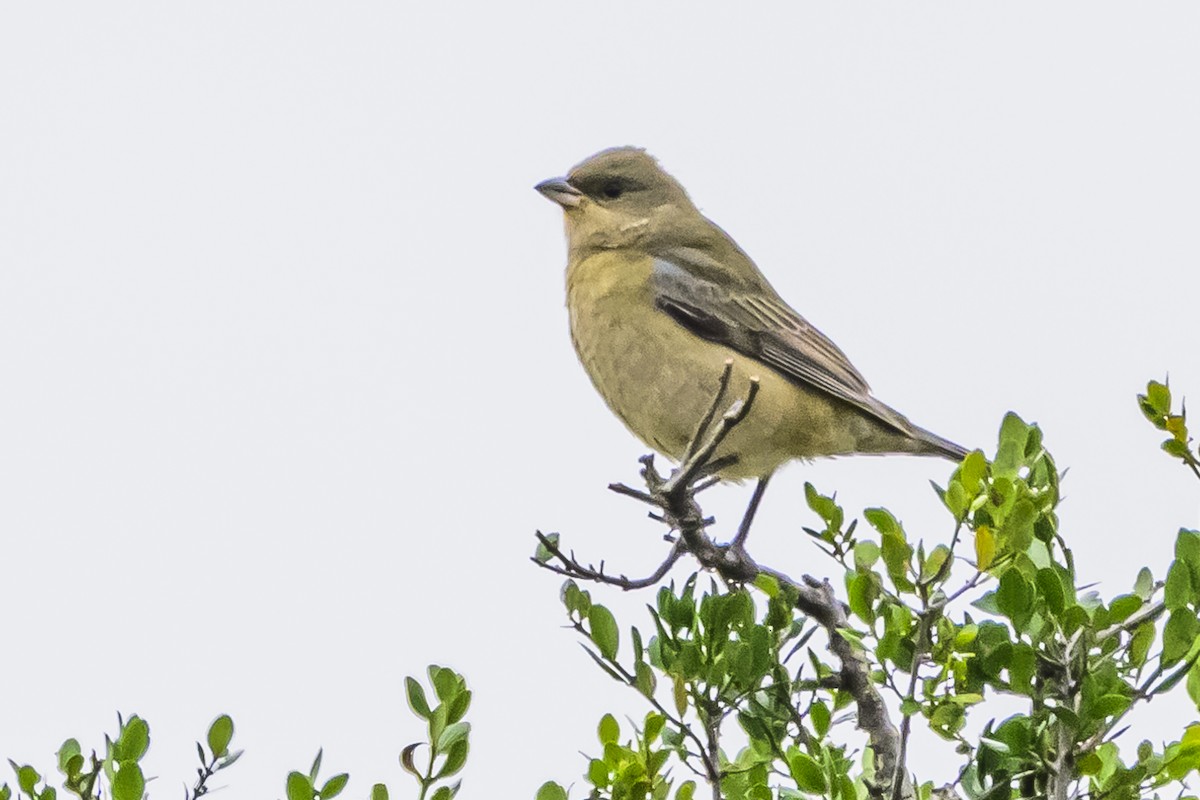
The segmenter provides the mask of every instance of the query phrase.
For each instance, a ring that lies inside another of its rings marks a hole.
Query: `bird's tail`
[[[961,462],[970,451],[958,444],[917,426],[913,426],[914,438],[921,444],[917,454],[941,456],[955,462]]]

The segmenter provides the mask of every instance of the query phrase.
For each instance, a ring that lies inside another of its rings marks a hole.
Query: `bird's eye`
[[[625,188],[621,181],[613,180],[604,184],[601,189],[602,194],[609,199],[618,199],[624,194]]]

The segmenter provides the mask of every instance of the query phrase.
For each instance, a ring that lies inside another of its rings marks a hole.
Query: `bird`
[[[724,231],[700,212],[682,185],[641,147],[616,147],[597,152],[572,168],[566,176],[541,181],[534,188],[563,210],[567,245],[566,294],[571,338],[580,362],[610,409],[646,445],[675,462],[681,462],[710,409],[726,368],[729,389],[744,395],[753,381],[759,389],[745,419],[730,431],[714,455],[720,480],[758,479],[760,490],[781,464],[855,454],[906,454],[938,456],[958,462],[969,453],[964,447],[920,427],[873,396],[865,379],[836,345],[783,300],[745,251]]]

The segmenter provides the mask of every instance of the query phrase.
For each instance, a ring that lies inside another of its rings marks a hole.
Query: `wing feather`
[[[865,411],[890,427],[903,429],[887,408],[870,396],[870,389],[864,378],[835,344],[790,307],[767,286],[743,286],[730,290],[710,279],[714,270],[710,260],[692,266],[683,252],[675,251],[670,259],[658,257],[654,264],[653,281],[656,306],[701,338],[719,342],[774,369],[801,387],[816,389]]]

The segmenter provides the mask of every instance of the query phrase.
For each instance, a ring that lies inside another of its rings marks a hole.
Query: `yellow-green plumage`
[[[854,451],[854,438],[839,423],[834,401],[800,389],[774,371],[723,346],[699,339],[656,308],[650,295],[650,257],[616,250],[586,257],[568,268],[567,287],[572,339],[580,359],[596,387],[614,413],[648,446],[678,461],[714,399],[726,360],[732,358],[731,397],[745,396],[751,376],[760,379],[760,389],[749,417],[730,434],[718,455],[736,453],[739,460],[721,474],[734,479],[765,476],[787,460]]]
[[[603,152],[576,167],[567,179],[548,180],[537,188],[565,209],[568,241],[567,298],[572,339],[583,366],[611,409],[643,443],[678,461],[713,402],[726,361],[733,360],[730,397],[743,397],[753,377],[761,386],[749,415],[726,439],[717,455],[736,455],[737,461],[720,473],[727,480],[767,476],[788,460],[857,453],[910,453],[962,457],[964,449],[918,427],[869,395],[866,384],[841,351],[783,302],[734,241],[695,209],[682,188],[641,150],[622,148]]]

